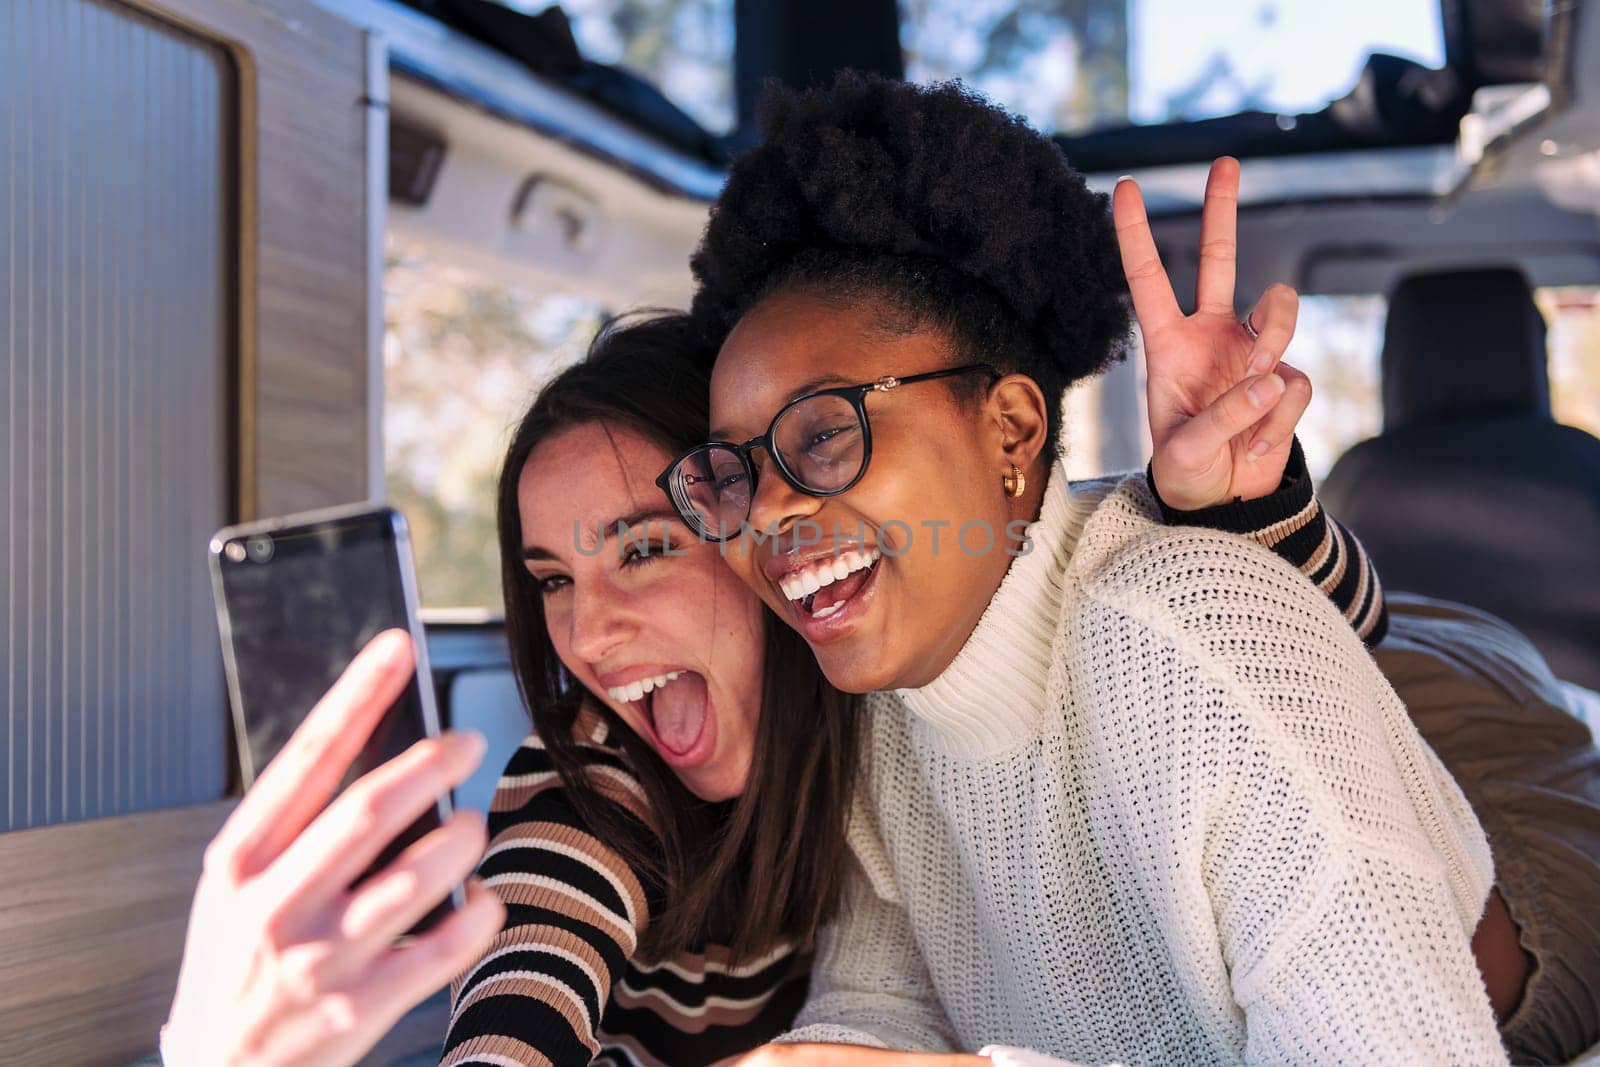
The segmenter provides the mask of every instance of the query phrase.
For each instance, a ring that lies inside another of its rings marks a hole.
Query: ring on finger
[[[1259,340],[1260,335],[1258,331],[1254,326],[1252,320],[1253,312],[1244,317],[1241,321],[1241,325],[1252,341]]]

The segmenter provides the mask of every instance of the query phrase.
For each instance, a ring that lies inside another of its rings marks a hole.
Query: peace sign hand
[[[1227,156],[1213,162],[1205,189],[1194,315],[1183,316],[1159,256],[1136,181],[1121,180],[1113,193],[1113,210],[1124,269],[1144,341],[1148,376],[1147,401],[1153,445],[1152,475],[1162,500],[1174,510],[1194,510],[1238,498],[1255,499],[1271,494],[1280,485],[1292,445],[1293,430],[1312,399],[1309,378],[1281,361],[1295,330],[1299,295],[1287,285],[1271,286],[1244,322],[1235,318],[1234,299],[1239,163]]]

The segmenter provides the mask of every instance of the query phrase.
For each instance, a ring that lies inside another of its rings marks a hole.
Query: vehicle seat
[[[1550,410],[1545,328],[1524,275],[1512,268],[1416,274],[1403,280],[1391,294],[1382,357],[1384,432],[1341,456],[1321,488],[1323,504],[1361,538],[1387,587],[1467,603],[1502,617],[1528,636],[1560,678],[1600,689],[1600,439],[1554,421]]]
[[[531,732],[531,725],[513,674],[509,668],[465,670],[450,680],[448,720],[452,729],[476,730],[485,737],[487,744],[485,757],[472,775],[454,791],[455,806],[487,813],[500,778],[513,754]]]

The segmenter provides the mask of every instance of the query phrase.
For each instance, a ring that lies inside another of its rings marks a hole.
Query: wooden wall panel
[[[8,1064],[121,1064],[153,1048],[174,990],[191,896],[200,871],[202,851],[234,803],[226,802],[0,834],[0,1060]]]
[[[384,205],[369,205],[367,191],[367,57],[364,31],[302,0],[125,0],[230,46],[239,62],[242,104],[242,339],[239,518],[246,519],[363,499],[368,495],[368,256],[368,229]]]
[[[237,801],[232,801],[0,834],[0,1062],[10,1067],[123,1065],[152,1054],[175,988],[191,899],[201,868],[204,849]],[[380,1067],[441,1048],[449,1017],[449,995],[443,989],[408,1014],[362,1061],[364,1067]]]
[[[369,491],[369,314],[373,226],[381,226],[382,207],[368,200],[368,41],[364,33],[304,0],[118,0],[142,12],[173,21],[229,48],[239,72],[239,203],[237,518],[243,519],[361,499]],[[205,844],[223,819],[229,803],[221,803],[0,834],[0,1060],[7,1064],[122,1064],[151,1051],[172,996],[190,899]],[[193,650],[196,656],[216,656],[214,644]]]

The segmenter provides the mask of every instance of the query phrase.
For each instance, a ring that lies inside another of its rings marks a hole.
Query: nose
[[[627,606],[627,599],[608,582],[590,581],[583,590],[575,589],[569,622],[570,632],[570,646],[575,656],[589,664],[600,663],[632,637],[634,628]]]
[[[786,481],[769,458],[759,472],[758,487],[750,507],[749,524],[757,534],[786,533],[798,522],[816,514],[824,504],[824,499],[799,492]]]

